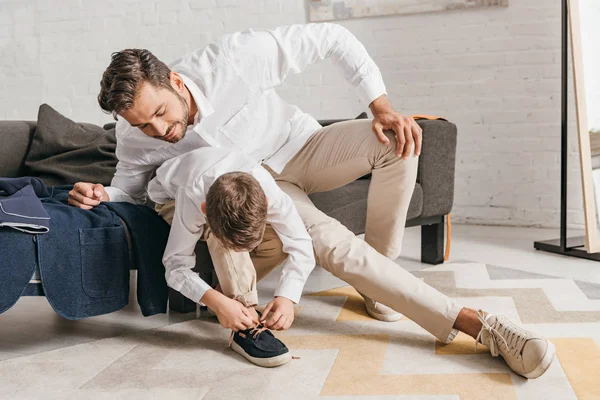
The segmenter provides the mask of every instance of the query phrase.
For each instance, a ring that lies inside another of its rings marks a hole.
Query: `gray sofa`
[[[419,124],[423,130],[423,147],[419,163],[417,182],[408,212],[406,227],[421,226],[421,261],[430,264],[438,264],[443,262],[444,233],[444,216],[451,212],[454,195],[454,179],[457,130],[454,124],[441,120],[419,120]],[[369,176],[367,176],[336,190],[310,195],[312,200],[318,208],[341,222],[356,234],[364,233]],[[22,176],[24,160],[31,142],[32,135],[36,128],[36,122],[28,121],[0,121],[0,177],[13,177]],[[212,266],[206,245],[200,241],[197,247],[197,271],[203,279],[210,281]],[[183,312],[195,311],[195,304],[175,291],[171,291],[169,298],[169,307],[173,310]],[[320,121],[323,126],[343,120],[326,120]],[[105,129],[110,129],[112,124],[106,124]]]

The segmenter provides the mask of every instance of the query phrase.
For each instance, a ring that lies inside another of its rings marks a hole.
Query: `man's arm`
[[[131,132],[134,128],[130,126],[126,121],[120,119],[117,123],[116,128],[117,143],[116,154],[118,161],[115,174],[111,182],[111,186],[105,187],[99,183],[81,182],[77,182],[69,193],[68,203],[74,206],[85,209],[90,209],[104,201],[123,202],[128,202],[136,204],[144,204],[147,196],[146,193],[147,185],[153,173],[155,166],[146,164],[139,162],[134,162],[140,159],[141,150],[124,146],[122,142]]]
[[[90,209],[98,205],[102,202],[110,201],[119,202],[127,202],[137,204],[144,204],[146,200],[146,188],[154,167],[145,165],[139,166],[122,161],[117,162],[117,169],[110,186],[106,187],[99,183],[83,182],[78,182],[74,184],[73,188],[69,193],[68,204],[84,209]]]
[[[127,202],[137,204],[145,204],[147,196],[147,186],[155,167],[151,165],[137,165],[120,159],[117,164],[116,171],[110,186],[104,188],[109,199],[104,201]]]
[[[355,87],[360,98],[368,105],[379,97],[387,93],[380,71],[363,46],[352,33],[340,25],[329,23],[316,24],[283,26],[269,31],[246,31],[233,34],[226,43],[232,62],[239,68],[239,73],[251,83],[264,87],[275,87],[282,83],[291,72],[300,73],[308,66],[321,60],[330,59],[338,66],[346,80]]]
[[[396,135],[396,154],[406,159],[410,156],[414,146],[414,154],[418,156],[421,150],[422,140],[422,130],[411,116],[404,116],[393,109],[387,98],[387,92],[379,69],[364,47],[350,31],[340,25],[329,23],[316,24],[283,26],[269,31],[245,31],[231,35],[225,43],[233,63],[238,69],[238,73],[250,83],[263,88],[275,87],[282,83],[290,72],[300,73],[309,65],[321,60],[330,59],[341,71],[344,78],[354,86],[360,99],[369,106],[374,116],[372,128],[379,141],[387,146],[391,143],[383,131],[392,130]]]

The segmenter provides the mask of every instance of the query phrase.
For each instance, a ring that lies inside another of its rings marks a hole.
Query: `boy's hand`
[[[215,312],[220,323],[224,328],[231,329],[235,331],[244,330],[257,326],[257,321],[253,321],[252,314],[244,305],[237,301],[229,298],[211,288],[200,300]]]
[[[288,330],[294,321],[294,314],[293,303],[290,299],[283,297],[275,297],[265,308],[262,314],[261,321],[264,326],[272,330]],[[272,312],[272,316],[268,319],[267,318],[270,312]]]

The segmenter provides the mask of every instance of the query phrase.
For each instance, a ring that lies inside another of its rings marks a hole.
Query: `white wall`
[[[559,222],[560,66],[560,4],[545,0],[510,0],[510,7],[342,21],[364,44],[381,69],[393,104],[404,113],[427,113],[445,116],[457,124],[459,131],[454,221],[511,225],[557,226]],[[100,111],[96,101],[101,73],[109,63],[110,53],[128,47],[146,47],[166,62],[193,48],[202,46],[224,33],[249,28],[265,28],[308,21],[304,0],[64,0],[0,0],[0,119],[35,119],[39,103],[46,102],[75,120],[101,123],[110,119]],[[326,62],[310,68],[305,74],[292,77],[281,91],[284,96],[318,118],[351,117],[365,109],[349,87]],[[575,125],[571,123],[569,221],[579,228],[583,220]]]

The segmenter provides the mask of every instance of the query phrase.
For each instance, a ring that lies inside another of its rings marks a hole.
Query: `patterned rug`
[[[305,296],[297,310],[297,318],[291,330],[278,335],[298,358],[278,369],[263,369],[250,364],[227,347],[228,333],[212,318],[201,318],[127,336],[106,339],[0,362],[0,398],[13,399],[213,399],[391,399],[413,400],[536,399],[600,399],[600,296],[600,285],[580,282],[475,263],[456,262],[412,272],[430,284],[467,306],[505,315],[550,339],[557,347],[557,359],[545,375],[537,380],[528,381],[512,373],[501,359],[492,358],[481,345],[475,352],[474,340],[462,334],[451,344],[443,345],[409,319],[391,323],[377,322],[366,315],[361,297],[350,287],[337,288]]]

